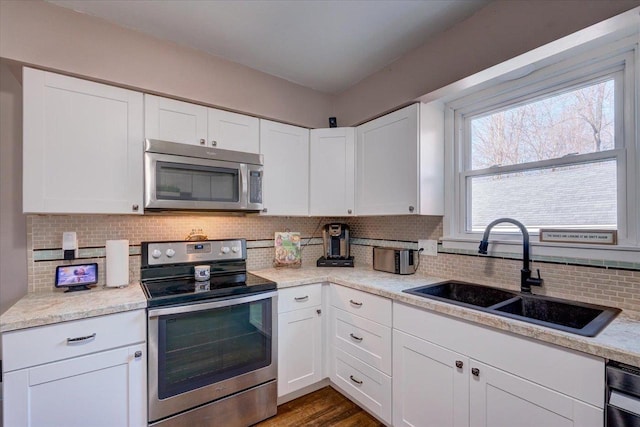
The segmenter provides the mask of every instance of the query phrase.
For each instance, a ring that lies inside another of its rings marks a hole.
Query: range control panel
[[[242,260],[246,259],[246,241],[243,239],[235,239],[231,240],[182,241],[170,242],[142,243],[147,246],[147,261],[148,265],[159,265],[198,262],[206,262],[228,260]]]

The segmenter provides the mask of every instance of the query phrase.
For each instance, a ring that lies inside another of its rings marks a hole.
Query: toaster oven
[[[397,248],[375,247],[373,249],[373,266],[374,270],[383,271],[403,275],[414,274],[417,268],[415,261],[415,250]]]

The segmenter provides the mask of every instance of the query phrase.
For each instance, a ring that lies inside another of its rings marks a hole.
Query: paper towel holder
[[[118,288],[122,288],[129,285],[129,241],[125,239],[120,240],[107,240],[105,245],[106,255],[105,263],[106,269],[106,274],[105,287]]]

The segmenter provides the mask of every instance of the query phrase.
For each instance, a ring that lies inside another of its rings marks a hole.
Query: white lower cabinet
[[[330,330],[329,335],[332,351],[330,371],[330,380],[356,402],[386,423],[392,423],[391,332],[391,300],[347,287],[331,284]]]
[[[313,284],[280,290],[279,295],[279,308],[284,311],[279,313],[278,318],[278,398],[323,380],[323,344],[321,284]]]
[[[469,381],[468,377],[469,363],[468,358],[419,338],[394,329],[393,338],[394,373],[393,380],[393,426],[400,426],[467,427],[469,423]]]
[[[82,427],[142,426],[146,425],[146,388],[143,380],[146,376],[145,344],[139,345],[121,348],[7,373],[4,378],[5,419],[3,425],[10,426],[49,427],[53,426]]]
[[[331,370],[331,381],[336,384],[355,401],[360,405],[387,423],[391,423],[391,404],[392,382],[391,377],[374,368],[355,357],[339,349],[334,348],[334,352],[333,361],[334,365]]]
[[[478,371],[473,371],[470,383],[470,427],[510,427],[516,425],[520,427],[603,427],[603,410],[599,409],[570,397],[503,371],[479,362],[472,361],[471,366]]]
[[[604,423],[603,408],[604,400],[604,360],[468,323],[394,302],[393,361],[393,426],[455,427],[602,427]],[[516,373],[497,368],[510,367]]]
[[[3,333],[3,358],[6,362],[3,367],[3,416],[4,426],[46,427],[57,426],[71,427],[78,426],[107,427],[118,426],[138,427],[147,425],[147,392],[146,317],[144,309]]]

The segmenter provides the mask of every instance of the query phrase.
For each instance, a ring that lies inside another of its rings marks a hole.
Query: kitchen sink
[[[564,300],[538,295],[523,295],[515,300],[493,307],[498,312],[504,316],[579,334],[585,336],[594,336],[608,324],[621,310],[614,308]]]
[[[517,296],[517,293],[491,287],[469,283],[456,281],[448,281],[434,285],[428,285],[405,290],[405,292],[419,296],[427,296],[433,299],[449,302],[455,302],[461,305],[466,305],[474,307],[488,307],[493,306],[501,302],[512,299]]]
[[[622,310],[614,308],[512,291],[476,284],[457,281],[448,281],[440,283],[408,289],[403,292],[423,297],[441,301],[535,324],[584,336],[595,336]]]

